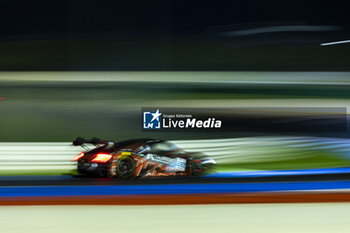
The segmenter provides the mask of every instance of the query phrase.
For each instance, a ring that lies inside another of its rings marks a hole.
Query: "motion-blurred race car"
[[[168,141],[156,139],[135,139],[118,142],[112,142],[102,141],[96,138],[89,140],[79,137],[73,141],[73,145],[77,146],[81,146],[86,149],[74,158],[73,161],[77,161],[77,169],[80,174],[93,175],[105,177],[118,177],[123,178],[159,176],[200,176],[212,172],[216,164],[214,160],[199,153],[192,153],[186,152],[174,144]],[[91,144],[96,147],[90,150],[87,148],[86,144]]]

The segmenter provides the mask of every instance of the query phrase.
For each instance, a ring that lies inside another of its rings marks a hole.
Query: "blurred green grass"
[[[273,44],[269,38],[244,41],[239,38],[228,38],[202,35],[198,37],[150,36],[146,37],[130,36],[112,36],[105,38],[87,39],[83,37],[74,39],[51,40],[46,39],[10,40],[0,42],[0,70],[114,70],[223,70],[296,71],[349,71],[349,46],[337,46],[321,47],[318,40],[296,40],[296,42],[272,39]]]
[[[179,103],[186,107],[198,106],[196,102],[191,105],[191,101],[200,101],[205,105],[212,106],[214,102],[209,101],[221,100],[228,104],[230,100],[249,100],[253,101],[262,99],[271,100],[285,100],[287,104],[296,99],[312,99],[315,103],[319,98],[321,103],[325,100],[341,101],[340,106],[350,97],[349,87],[345,85],[301,85],[297,86],[293,85],[284,86],[278,85],[246,85],[224,84],[207,84],[203,83],[195,84],[154,83],[108,82],[29,82],[22,81],[16,82],[7,82],[3,81],[0,86],[1,97],[9,98],[0,101],[1,112],[0,117],[0,127],[2,131],[0,135],[0,141],[7,142],[50,142],[54,141],[59,142],[72,141],[76,136],[93,137],[98,137],[110,140],[121,140],[138,137],[160,137],[166,139],[190,139],[210,137],[214,138],[227,137],[235,137],[235,134],[209,134],[201,135],[193,133],[145,133],[141,131],[140,113],[141,107],[159,107],[159,102],[166,103],[168,107],[174,107],[177,101],[186,101]]]
[[[270,160],[255,162],[251,161],[247,162],[222,162],[217,164],[215,171],[217,172],[240,171],[253,171],[276,170],[288,170],[309,169],[326,168],[345,167],[349,167],[349,160],[345,159],[331,151],[311,150],[307,150],[305,151],[301,151],[302,155],[292,159],[284,158],[286,157],[281,156],[280,159]],[[54,169],[50,170],[0,170],[0,175],[4,176],[9,175],[77,175],[78,173],[75,169],[71,170],[61,170]]]
[[[317,150],[307,152],[308,156],[299,157],[299,158],[288,159],[269,161],[250,162],[236,163],[227,163],[219,164],[216,171],[237,171],[260,170],[287,170],[310,169],[323,168],[342,167],[346,167],[350,166],[350,161],[341,157],[330,152],[316,151]]]

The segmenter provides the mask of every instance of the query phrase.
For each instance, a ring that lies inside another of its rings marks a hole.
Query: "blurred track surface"
[[[169,184],[191,184],[230,183],[245,183],[268,182],[278,182],[321,181],[344,180],[350,180],[350,168],[345,167],[343,168],[313,169],[296,170],[264,171],[220,172],[211,174],[203,177],[171,177],[157,178],[129,179],[107,178],[97,178],[93,177],[76,175],[50,175],[46,176],[42,175],[32,176],[24,176],[16,175],[0,176],[0,186],[53,186],[76,185],[118,185]]]
[[[322,172],[308,173],[297,172],[281,171],[276,171],[276,175],[272,171],[260,172],[239,172],[217,173],[203,177],[168,177],[153,179],[155,178],[133,179],[98,178],[91,177],[67,175],[51,176],[0,176],[0,186],[41,186],[72,185],[122,185],[163,184],[185,184],[208,183],[237,183],[272,182],[317,181],[342,180],[350,180],[350,174],[347,168],[339,168],[339,171],[335,168],[333,173],[327,173],[325,168]]]
[[[308,232],[327,233],[331,232],[348,233],[350,226],[349,218],[350,214],[350,203],[316,203],[312,204],[287,204],[213,205],[175,205],[153,206],[111,206],[107,205],[101,206],[0,206],[1,232],[23,233],[23,228],[28,233],[53,233],[72,232],[76,233],[116,232],[141,232],[145,233],[154,232],[159,228],[169,233],[189,232],[196,233],[208,232],[225,233],[238,232],[243,233],[247,232],[272,233],[301,233]]]
[[[341,174],[334,174],[336,176],[296,176],[278,177],[284,181],[271,177],[247,177],[238,179],[226,178],[200,178],[186,179],[182,178],[131,180],[101,179],[75,178],[67,176],[43,177],[26,177],[21,181],[13,177],[1,177],[0,196],[0,206],[5,205],[118,205],[152,205],[197,204],[221,204],[244,203],[310,203],[333,202],[350,202],[350,178]]]

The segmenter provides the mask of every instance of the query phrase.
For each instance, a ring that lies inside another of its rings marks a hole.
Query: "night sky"
[[[143,1],[139,0],[111,1],[74,0],[70,1],[64,0],[1,0],[0,5],[0,35],[53,34],[88,33],[110,32],[117,33],[163,33],[167,34],[196,33],[201,33],[217,26],[228,25],[254,24],[266,22],[281,23],[296,23],[323,25],[337,25],[348,29],[350,23],[349,8],[341,2],[333,1],[303,1],[297,0],[287,1],[231,0],[204,0],[200,1],[172,0],[159,0]]]
[[[112,1],[98,0],[1,0],[0,5],[0,70],[195,70],[225,70],[230,71],[245,70],[268,71],[272,70],[287,71],[349,71],[350,49],[349,44],[324,48],[319,45],[323,42],[350,39],[349,7],[340,1],[306,1],[301,0],[279,1],[247,0],[203,0],[199,1],[181,0],[152,0],[146,1],[136,0]],[[236,36],[234,32],[273,27],[272,32],[254,33],[247,36]],[[303,30],[288,30],[296,25]]]

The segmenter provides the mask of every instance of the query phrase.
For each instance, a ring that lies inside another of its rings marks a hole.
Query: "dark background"
[[[264,1],[256,0],[252,1],[212,0],[193,1],[179,0],[155,0],[151,1],[131,0],[126,1],[66,0],[53,0],[49,1],[39,0],[3,0],[0,4],[0,10],[1,28],[0,35],[4,36],[15,35],[21,36],[46,34],[51,35],[63,34],[86,33],[93,35],[100,33],[114,33],[118,34],[139,33],[143,35],[153,35],[158,33],[171,35],[178,34],[200,34],[206,32],[209,27],[238,24],[273,22],[282,24],[290,22],[320,25],[337,25],[348,29],[350,23],[347,5],[341,1],[302,1],[298,0],[290,1]]]
[[[8,0],[0,2],[0,70],[272,70],[333,71],[349,69],[350,48],[347,44],[321,48],[320,42],[349,39],[349,21],[348,6],[340,1],[259,1],[220,1],[204,0],[200,1],[168,0],[141,1],[135,0],[121,1],[63,0]],[[229,33],[241,30],[295,25],[300,26],[332,26],[334,29],[318,30],[299,30],[285,31],[277,30],[273,32],[241,36],[235,36]]]

